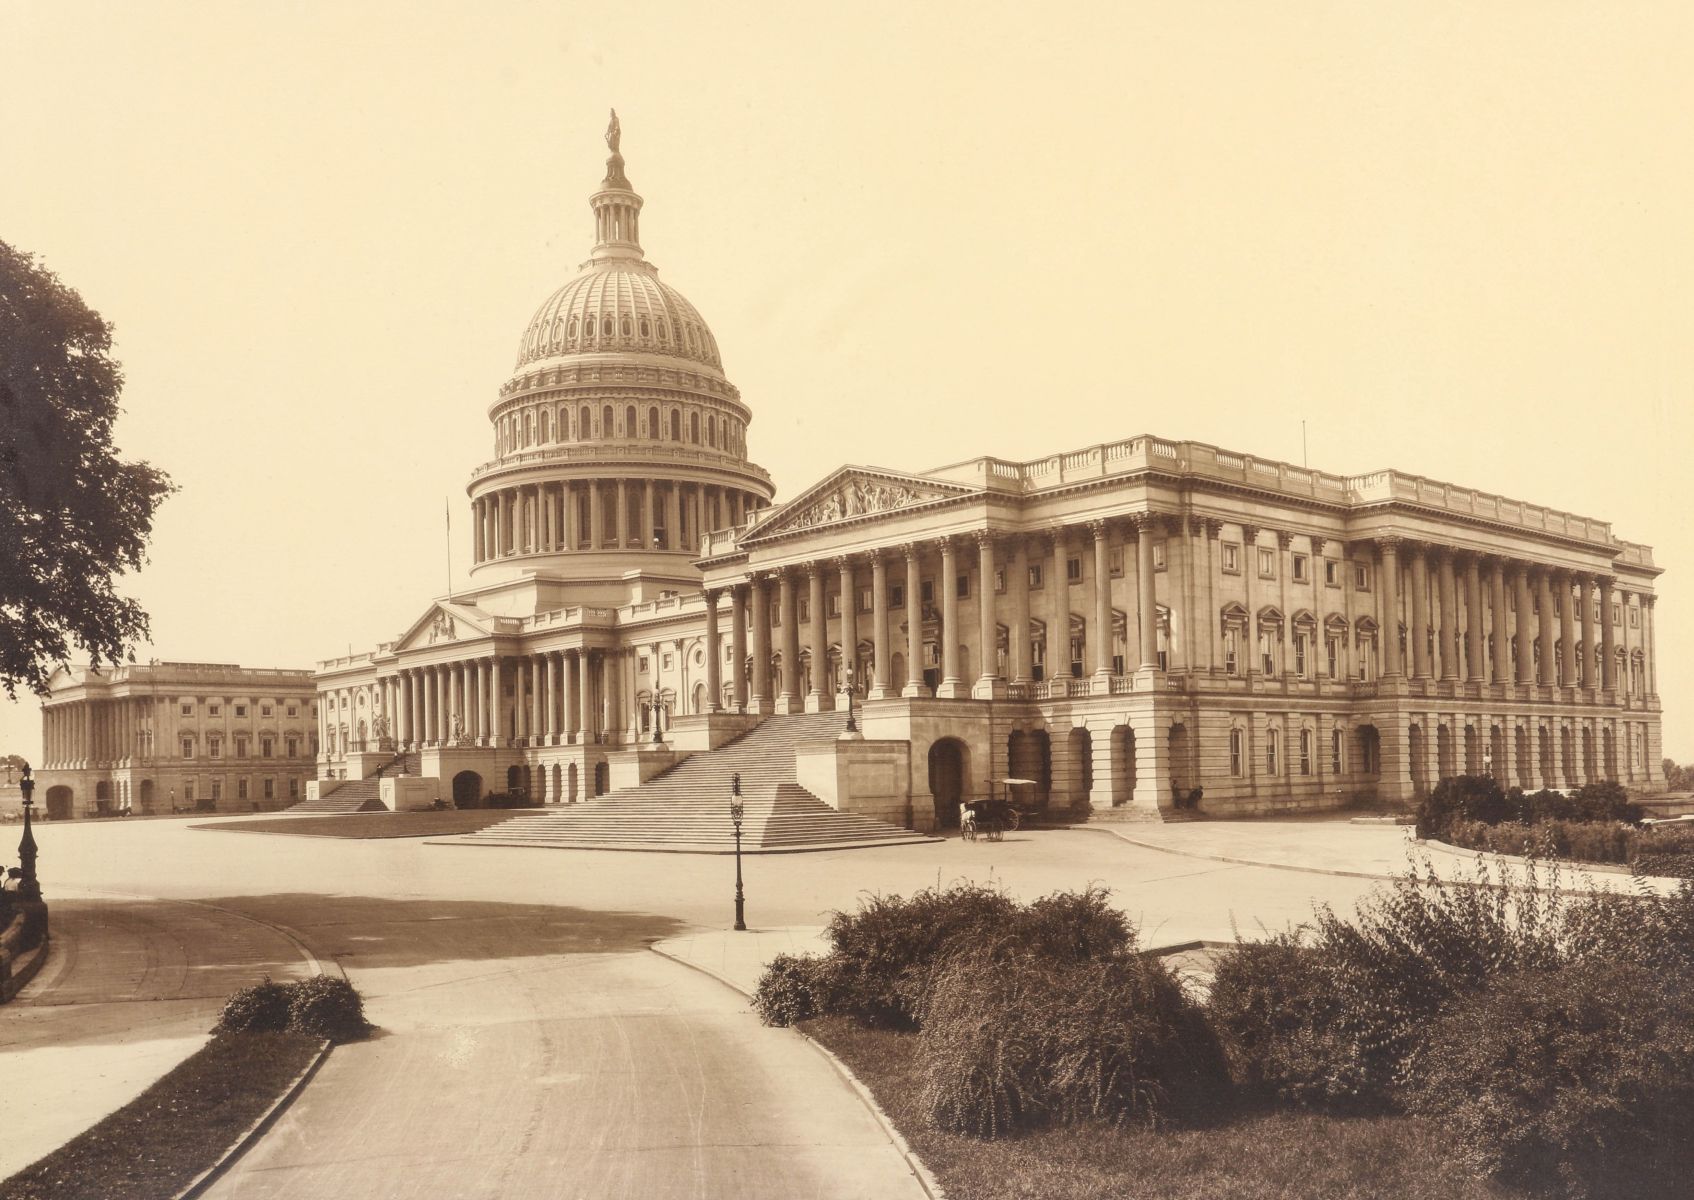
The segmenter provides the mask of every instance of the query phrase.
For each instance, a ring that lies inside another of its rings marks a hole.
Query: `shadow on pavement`
[[[683,930],[683,922],[664,916],[518,903],[323,895],[302,893],[217,898],[205,902],[292,930],[321,958],[335,959],[355,968],[409,967],[444,961],[487,960],[533,956],[633,951]]]

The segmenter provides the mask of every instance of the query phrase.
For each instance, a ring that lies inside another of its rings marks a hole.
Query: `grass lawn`
[[[56,1151],[0,1183],[0,1200],[148,1200],[172,1197],[223,1154],[241,1133],[273,1104],[318,1051],[319,1040],[296,1033],[219,1035],[136,1099]],[[27,1092],[25,1080],[7,1080],[7,1087]]]
[[[934,1131],[920,1105],[922,1079],[909,1034],[864,1029],[845,1017],[805,1021],[801,1028],[837,1054],[865,1083],[952,1200],[1338,1200],[1393,1197],[1397,1200],[1499,1200],[1514,1194],[1480,1181],[1448,1158],[1448,1139],[1437,1126],[1408,1117],[1338,1118],[1293,1112],[1238,1116],[1209,1128],[1159,1132],[1091,1126],[1053,1129],[1006,1141],[986,1141]]]
[[[472,832],[532,810],[522,809],[449,809],[408,812],[376,812],[266,818],[195,825],[190,828],[325,837],[363,839],[445,836]]]

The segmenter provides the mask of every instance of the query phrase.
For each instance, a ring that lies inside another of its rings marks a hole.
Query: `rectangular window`
[[[195,799],[195,781],[191,780],[187,780],[184,784],[184,801],[192,805]]]
[[[866,587],[858,590],[858,611],[862,613],[872,612],[874,604],[874,588]]]
[[[181,757],[185,759],[191,759],[194,755],[194,744],[192,739],[184,738],[181,742]]]
[[[643,655],[638,658],[638,673],[642,675],[647,675],[650,670],[650,660],[648,656]]]
[[[292,737],[285,739],[285,753],[287,758],[294,758],[298,756],[298,740]]]
[[[666,672],[670,672],[673,668],[673,655],[670,653],[665,653],[662,658],[662,669]]]
[[[208,752],[210,757],[215,759],[221,757],[221,739],[215,738],[210,738],[208,744]]]
[[[192,702],[185,702],[180,705],[180,715],[186,717],[191,717],[194,712],[194,706]]]
[[[1227,573],[1239,573],[1240,569],[1239,558],[1239,546],[1233,543],[1220,543],[1221,559],[1221,569]]]
[[[1155,571],[1161,571],[1166,569],[1166,553],[1167,543],[1163,539],[1153,542],[1153,563]]]
[[[1639,609],[1633,607],[1628,608],[1629,616],[1629,624],[1631,628],[1638,627],[1639,621]]]
[[[1302,730],[1300,738],[1300,774],[1309,776],[1312,772],[1312,734],[1310,730]]]
[[[1296,675],[1302,679],[1307,678],[1307,636],[1303,633],[1295,633],[1295,665]]]
[[[997,594],[1004,594],[1006,590],[1006,570],[1002,568],[995,570],[993,579],[994,591]]]
[[[1339,775],[1343,772],[1343,738],[1341,730],[1337,729],[1332,731],[1331,747],[1332,767],[1332,774]]]
[[[1079,582],[1082,578],[1082,561],[1080,557],[1067,557],[1066,566],[1067,581],[1072,582]]]
[[[798,597],[796,603],[796,617],[797,621],[803,623],[810,620],[810,612],[809,597]]]
[[[210,783],[210,794],[211,800],[215,803],[221,799],[222,795],[222,783],[221,779],[213,778]]]
[[[924,605],[931,605],[934,601],[934,597],[933,580],[927,579],[923,579],[920,585],[920,603]]]
[[[209,715],[213,717],[217,717],[221,715],[221,705],[215,703],[209,705]]]
[[[830,617],[838,617],[842,614],[841,593],[830,593],[827,600],[827,615]]]
[[[291,777],[288,782],[288,791],[290,800],[298,797],[299,791],[299,780],[295,777]]]
[[[894,609],[904,609],[904,584],[892,584],[889,588],[889,608]]]
[[[1307,572],[1308,560],[1305,554],[1293,554],[1292,559],[1292,576],[1295,581],[1305,581],[1309,578]]]
[[[1124,573],[1124,547],[1120,545],[1111,548],[1109,556],[1109,573],[1112,578],[1121,578]]]
[[[244,718],[247,714],[247,706],[243,704],[237,704],[235,707],[235,716],[238,718]]]
[[[1622,607],[1620,603],[1614,602],[1612,608],[1612,624],[1617,625],[1622,624]]]
[[[1339,678],[1340,642],[1338,638],[1332,637],[1326,639],[1326,673],[1331,679]]]
[[[287,707],[286,712],[287,717],[292,719],[297,717],[297,707],[291,704]]]
[[[971,578],[969,574],[959,574],[956,579],[956,597],[960,599],[968,599],[971,594]]]
[[[275,784],[274,780],[270,778],[263,779],[263,799],[269,801],[275,799]]]
[[[1275,560],[1276,550],[1268,548],[1258,548],[1258,571],[1261,578],[1275,578]]]
[[[249,782],[246,778],[242,778],[237,781],[237,799],[241,801],[245,801],[249,799]]]
[[[269,758],[273,757],[274,743],[272,738],[261,738],[261,757],[265,758]]]
[[[1354,575],[1354,589],[1362,592],[1370,590],[1370,574],[1368,564],[1355,564]]]
[[[1324,561],[1325,582],[1327,586],[1339,587],[1339,563],[1331,558]]]
[[[1226,675],[1235,677],[1238,673],[1238,641],[1236,631],[1232,629],[1225,632],[1224,639],[1224,650]]]
[[[1039,590],[1044,587],[1044,580],[1043,565],[1039,563],[1033,563],[1028,566],[1028,585],[1030,589]]]
[[[273,710],[271,705],[266,704],[261,706],[261,710],[260,714],[262,718],[271,718]]]
[[[1230,771],[1232,776],[1241,776],[1243,764],[1243,742],[1241,730],[1231,730],[1229,739],[1230,757]]]
[[[235,755],[239,758],[244,758],[248,757],[249,742],[245,737],[239,737],[235,739]]]

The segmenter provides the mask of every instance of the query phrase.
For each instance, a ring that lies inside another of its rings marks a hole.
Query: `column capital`
[[[1397,555],[1406,545],[1405,539],[1398,535],[1389,534],[1376,537],[1373,542],[1380,556],[1391,553]]]
[[[1094,519],[1087,522],[1086,526],[1093,540],[1097,542],[1109,538],[1112,523],[1104,519]]]
[[[1000,532],[987,528],[972,532],[971,537],[973,542],[979,547],[986,544],[992,547],[1000,540]]]
[[[1308,538],[1310,545],[1312,556],[1321,556],[1327,543],[1327,539],[1321,535],[1313,534],[1309,534]]]
[[[1278,547],[1282,550],[1286,550],[1290,549],[1295,535],[1292,531],[1284,529],[1279,529],[1274,531]]]
[[[1648,609],[1652,609],[1656,601],[1656,595],[1648,593],[1640,593],[1639,598],[1641,605]]]
[[[855,554],[842,554],[831,557],[830,562],[840,571],[851,571],[857,566]]]
[[[701,593],[706,603],[710,607],[715,608],[723,589],[714,587],[706,587],[701,589]]]
[[[909,562],[917,561],[921,558],[922,550],[922,544],[916,541],[903,543],[894,548],[900,557]]]
[[[1600,574],[1595,577],[1596,585],[1604,592],[1609,593],[1616,584],[1616,576]]]
[[[1208,517],[1202,519],[1207,539],[1215,540],[1220,537],[1224,523],[1223,519]]]
[[[1253,546],[1256,542],[1258,536],[1261,531],[1261,527],[1244,521],[1240,524],[1244,546]]]

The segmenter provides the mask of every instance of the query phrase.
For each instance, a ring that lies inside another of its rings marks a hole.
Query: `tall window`
[[[1242,731],[1238,728],[1232,728],[1229,737],[1230,767],[1231,774],[1238,777],[1242,774],[1243,764],[1243,740]]]
[[[1278,773],[1280,731],[1273,728],[1268,731],[1266,746],[1266,762],[1268,773],[1274,777]]]
[[[1302,631],[1296,631],[1294,638],[1295,662],[1295,670],[1297,678],[1304,679],[1308,677],[1308,666],[1307,649],[1308,635]]]
[[[1258,648],[1261,660],[1261,672],[1267,676],[1274,676],[1278,674],[1275,653],[1275,633],[1269,629],[1261,629],[1258,635]]]
[[[1332,775],[1340,775],[1343,771],[1343,735],[1341,729],[1332,729],[1331,745]]]
[[[1235,676],[1239,674],[1239,663],[1238,654],[1239,650],[1237,629],[1229,628],[1224,631],[1224,655],[1226,676]]]
[[[1312,772],[1312,763],[1313,739],[1312,730],[1302,728],[1300,736],[1300,774],[1309,776]]]

